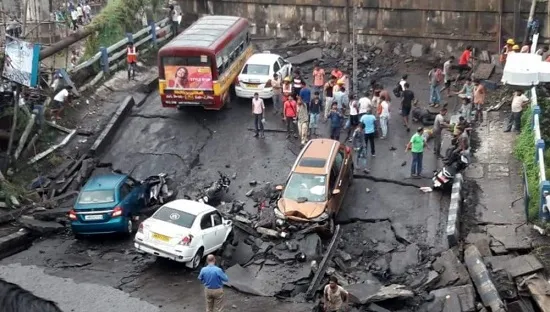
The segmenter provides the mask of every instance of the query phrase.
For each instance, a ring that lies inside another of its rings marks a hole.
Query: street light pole
[[[358,1],[354,0],[353,3],[353,7],[352,30],[352,36],[353,58],[353,93],[357,94],[358,92],[358,62],[357,57],[358,59],[357,50],[357,28],[356,26],[358,22]]]

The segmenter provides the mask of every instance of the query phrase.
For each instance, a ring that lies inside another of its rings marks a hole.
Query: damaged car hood
[[[326,202],[307,202],[300,203],[294,200],[289,199],[285,198],[281,198],[278,202],[278,207],[281,212],[286,216],[292,216],[300,218],[309,219],[315,218],[321,215],[325,210],[326,206]]]

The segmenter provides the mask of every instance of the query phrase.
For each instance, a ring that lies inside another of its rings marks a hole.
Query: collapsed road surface
[[[132,115],[125,120],[100,161],[140,179],[162,172],[169,174],[177,182],[178,196],[193,195],[196,190],[217,178],[219,170],[233,177],[226,201],[238,200],[245,203],[245,210],[252,214],[257,212],[251,197],[246,196],[251,190],[255,191],[268,182],[273,185],[283,183],[300,149],[296,140],[287,140],[284,132],[268,132],[264,140],[256,140],[247,129],[253,122],[248,101],[234,102],[231,109],[218,112],[207,112],[199,110],[179,111],[162,108],[158,94],[154,92],[143,105],[134,108]],[[369,157],[370,177],[357,177],[346,198],[343,210],[338,217],[343,233],[337,247],[336,257],[327,271],[342,277],[340,282],[347,287],[362,281],[376,279],[382,284],[399,284],[412,289],[414,285],[424,283],[423,274],[428,274],[425,263],[446,249],[446,238],[443,234],[448,204],[447,198],[439,193],[422,193],[414,185],[425,186],[430,184],[430,174],[438,165],[432,154],[426,153],[424,163],[424,179],[408,180],[410,156],[403,151],[412,133],[405,132],[396,108],[391,119],[389,140],[377,141],[376,157]],[[204,310],[202,287],[197,280],[197,272],[190,271],[182,265],[139,254],[134,249],[130,239],[100,238],[78,241],[67,235],[38,242],[28,250],[0,261],[0,276],[22,285],[42,296],[58,301],[66,311],[87,311],[98,298],[93,296],[67,295],[70,290],[84,293],[107,291],[109,300],[128,300],[127,295],[144,300],[144,310],[179,311],[183,308],[193,311]],[[256,297],[229,290],[226,295],[227,306],[243,311],[310,311],[312,303],[304,303],[300,296],[282,301],[269,297]],[[419,83],[424,81],[423,74],[409,79],[419,98],[427,97],[427,89]],[[284,129],[280,119],[272,114],[269,106],[266,127],[270,129]],[[273,282],[274,289],[268,289],[267,295],[277,294],[289,286],[281,282]],[[364,290],[355,288],[353,294],[359,303],[363,302]],[[278,270],[274,269],[268,278],[279,279]],[[387,79],[386,86],[394,86],[396,79]],[[292,293],[303,285],[294,285],[292,289],[285,289]],[[136,310],[129,305],[116,311]],[[238,247],[231,257],[239,258]],[[376,178],[386,179],[391,182],[377,182]],[[241,248],[249,253],[256,248]],[[367,270],[377,276],[364,275]],[[30,279],[38,281],[31,284],[24,279]],[[247,280],[240,280],[238,285],[246,284]],[[242,276],[252,280],[256,276]]]

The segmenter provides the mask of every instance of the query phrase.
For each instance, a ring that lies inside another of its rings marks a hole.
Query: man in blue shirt
[[[224,295],[223,290],[223,284],[228,281],[228,277],[223,271],[222,269],[215,265],[216,260],[214,255],[211,254],[207,256],[207,266],[203,267],[201,270],[198,278],[202,283],[205,287],[206,307],[206,312],[221,312],[223,309],[223,299]]]
[[[331,122],[331,128],[330,137],[331,139],[339,141],[340,137],[341,127],[344,117],[340,110],[338,110],[336,101],[332,103],[332,108],[328,116],[328,120],[332,121]]]
[[[299,94],[302,100],[306,105],[309,103],[310,103],[311,97],[311,91],[307,86],[305,82],[306,81],[302,81],[302,87]]]
[[[365,138],[365,144],[368,145],[370,141],[371,154],[374,158],[375,154],[375,144],[374,140],[376,135],[376,117],[373,115],[371,109],[367,110],[366,114],[361,117],[360,122],[364,124]]]

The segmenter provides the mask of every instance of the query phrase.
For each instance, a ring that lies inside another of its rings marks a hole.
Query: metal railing
[[[138,49],[138,52],[145,53],[151,48],[162,42],[171,38],[171,26],[168,17],[158,22],[150,22],[148,26],[134,33],[128,33],[127,37],[108,47],[101,47],[99,51],[88,60],[77,65],[69,70],[69,74],[74,74],[99,62],[100,70],[92,80],[86,85],[89,87],[95,85],[111,72],[123,67],[126,63],[126,47],[128,42],[133,42],[136,48],[148,43],[152,44],[143,49]]]
[[[540,204],[538,217],[541,221],[548,222],[550,219],[550,213],[547,207],[547,200],[550,200],[550,182],[546,180],[545,162],[544,159],[545,143],[541,136],[540,123],[540,119],[542,118],[541,111],[541,107],[539,106],[536,88],[535,86],[530,89],[531,105],[531,110],[532,114],[531,119],[531,124],[533,128],[534,136],[535,154],[534,156],[539,168],[539,183],[538,188],[540,200]],[[531,53],[536,53],[539,34],[534,34],[531,47]],[[527,194],[528,190],[527,183],[525,183],[526,190],[524,190]],[[525,204],[529,204],[527,200]]]

